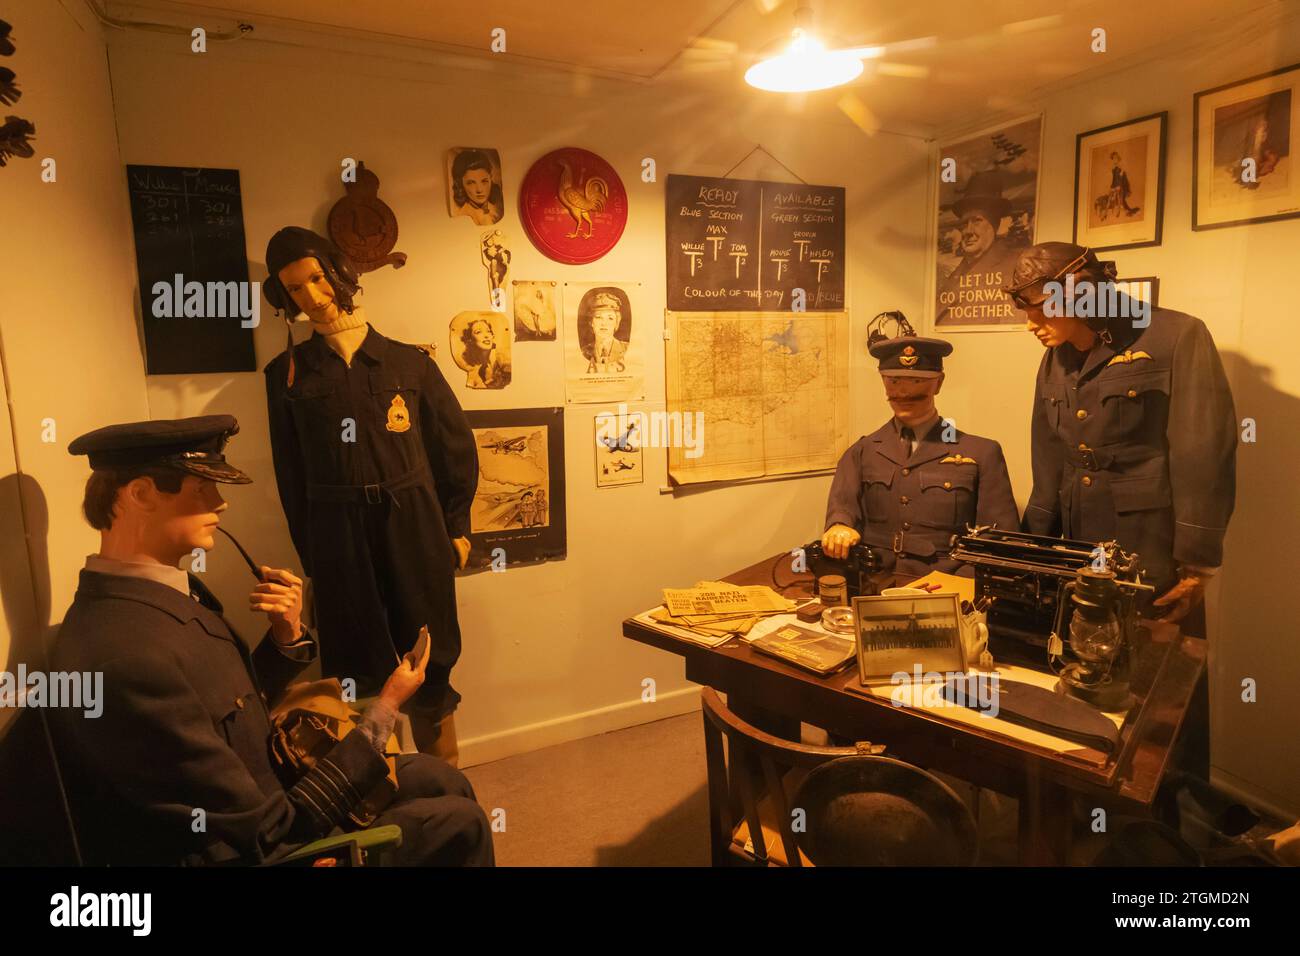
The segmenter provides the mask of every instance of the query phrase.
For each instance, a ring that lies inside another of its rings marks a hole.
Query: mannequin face
[[[492,180],[489,172],[481,169],[473,169],[466,172],[462,178],[462,186],[468,199],[473,203],[481,206],[487,202],[491,193]]]
[[[490,351],[494,346],[494,336],[490,324],[485,321],[479,320],[474,323],[472,327],[472,336],[477,346],[484,351]]]
[[[1090,349],[1097,336],[1080,318],[1068,316],[1048,317],[1043,309],[1046,301],[1038,305],[1026,307],[1027,322],[1026,329],[1032,332],[1044,347],[1051,348],[1068,343],[1085,352]]]
[[[221,495],[216,482],[196,475],[186,475],[177,494],[168,494],[157,489],[150,477],[140,477],[127,483],[118,494],[112,531],[131,530],[138,544],[136,549],[174,567],[183,556],[198,548],[210,550],[215,546],[214,535],[222,513],[229,507]]]
[[[936,414],[935,397],[941,389],[943,375],[933,378],[916,378],[904,376],[882,374],[886,397],[896,418],[902,423],[909,426],[925,422]]]
[[[592,328],[597,339],[610,339],[618,327],[620,318],[620,314],[618,310],[608,307],[600,307],[592,312]]]
[[[278,278],[298,306],[310,321],[325,324],[331,323],[338,319],[341,312],[335,300],[335,292],[316,257],[307,257],[291,263],[280,270]]]

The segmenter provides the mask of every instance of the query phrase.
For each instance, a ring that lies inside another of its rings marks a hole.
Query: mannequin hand
[[[465,569],[471,548],[470,541],[464,536],[452,539],[452,543],[458,558],[458,569]]]
[[[1158,620],[1165,622],[1175,623],[1183,619],[1192,610],[1204,600],[1205,580],[1201,575],[1184,573],[1178,583],[1153,602],[1154,606],[1169,607],[1169,611]]]
[[[268,615],[273,639],[282,644],[290,644],[299,639],[303,631],[301,623],[303,580],[288,571],[264,566],[260,569],[263,583],[256,586],[249,595],[249,610],[262,611]]]
[[[824,533],[822,540],[822,546],[827,556],[837,559],[844,559],[848,557],[849,549],[861,539],[860,533],[854,529],[844,524],[835,524]]]
[[[399,709],[419,690],[425,679],[426,668],[431,652],[432,642],[427,640],[421,660],[414,662],[410,654],[405,655],[394,671],[390,675],[380,692],[379,697],[395,710]]]
[[[1293,826],[1287,829],[1273,834],[1269,839],[1271,841],[1273,850],[1286,866],[1300,866],[1300,821]]]

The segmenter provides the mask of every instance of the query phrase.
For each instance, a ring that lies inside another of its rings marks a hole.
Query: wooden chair
[[[825,747],[800,744],[770,735],[744,721],[727,708],[713,688],[705,687],[701,695],[706,754],[710,820],[711,859],[714,866],[743,864],[773,866],[810,866],[810,862],[799,850],[794,837],[791,798],[803,778],[814,768],[833,759],[863,753],[880,754],[884,746],[861,743],[854,747]]]

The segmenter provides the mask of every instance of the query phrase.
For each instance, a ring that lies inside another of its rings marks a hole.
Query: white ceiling
[[[1182,43],[1197,44],[1230,35],[1243,24],[1300,9],[1295,0],[825,0],[812,0],[816,29],[833,45],[883,45],[886,55],[869,63],[863,77],[848,87],[809,96],[839,108],[864,127],[939,129],[961,123],[964,117],[1017,109],[1017,101],[1035,90],[1144,59]],[[788,37],[797,0],[484,0],[477,2],[441,0],[223,0],[218,4],[179,0],[146,0],[148,7],[210,18],[237,18],[257,25],[348,32],[367,40],[390,39],[473,56],[496,57],[659,84],[663,86],[743,90],[743,72],[765,48]],[[493,27],[506,29],[507,53],[495,54],[489,48]],[[1106,30],[1107,53],[1091,51],[1091,33],[1097,26]],[[141,8],[141,4],[113,4],[113,12]]]

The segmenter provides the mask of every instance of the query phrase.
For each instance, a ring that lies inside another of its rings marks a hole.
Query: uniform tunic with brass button
[[[412,702],[412,709],[435,719],[454,711],[459,698],[448,679],[462,647],[455,598],[453,538],[468,534],[470,506],[477,486],[478,464],[473,434],[455,396],[435,362],[420,348],[390,340],[371,327],[349,366],[317,333],[294,349],[294,383],[287,385],[289,354],[282,353],[266,367],[270,435],[278,489],[290,532],[306,573],[312,578],[324,674],[356,680],[359,693],[375,692],[414,643],[422,624],[428,626],[432,648],[425,682]]]
[[[1222,542],[1234,504],[1236,421],[1230,390],[1213,339],[1201,319],[1178,312],[1155,308],[1148,327],[1134,330],[1131,318],[1112,323],[1112,344],[1099,341],[1086,355],[1067,344],[1047,350],[1038,372],[1032,422],[1033,489],[1025,514],[1026,531],[1094,542],[1116,539],[1125,550],[1137,552],[1158,594],[1176,582],[1179,564],[1216,568],[1222,560]]]
[[[1019,527],[1019,517],[1001,447],[997,441],[952,429],[953,442],[943,441],[945,426],[941,418],[919,440],[910,454],[905,454],[893,419],[852,445],[840,459],[829,495],[825,527],[840,523],[857,529],[866,543],[895,556],[895,571],[920,577],[934,570],[954,572],[960,564],[948,557],[951,538],[971,525],[995,525],[1006,530]]]
[[[55,671],[103,673],[102,713],[90,718],[77,709],[55,708],[51,716],[85,859],[90,863],[157,865],[272,862],[335,827],[388,772],[386,763],[363,733],[348,734],[287,790],[272,766],[268,742],[273,730],[268,708],[305,664],[289,659],[268,634],[252,654],[224,619],[222,605],[193,574],[187,580],[193,597],[158,581],[93,571],[87,566],[50,654]]]

